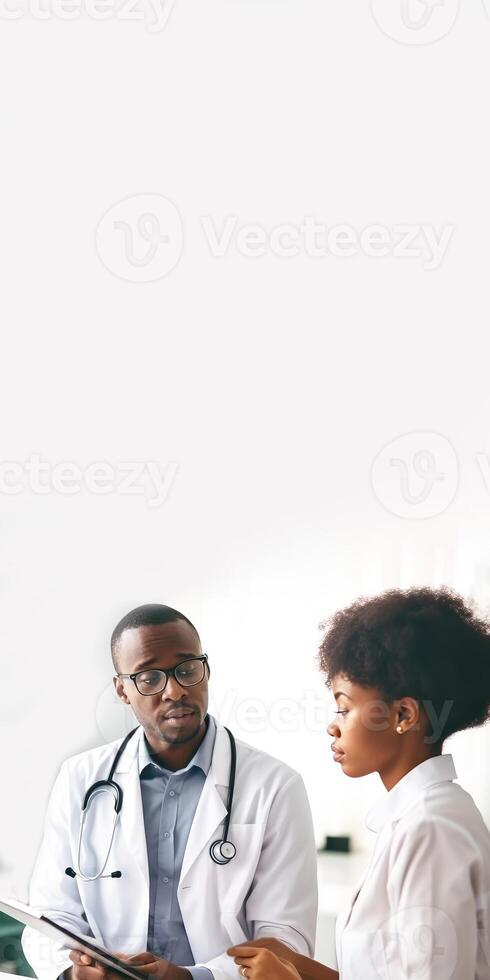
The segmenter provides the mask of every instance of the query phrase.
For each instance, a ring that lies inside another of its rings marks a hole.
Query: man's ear
[[[113,677],[113,682],[118,699],[122,701],[126,704],[131,704],[125,692],[124,688],[124,684],[122,679],[117,677]]]

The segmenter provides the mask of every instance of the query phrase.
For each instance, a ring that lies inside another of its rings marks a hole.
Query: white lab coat
[[[225,951],[231,945],[260,936],[274,935],[309,956],[314,952],[317,908],[316,856],[311,814],[302,778],[297,772],[271,756],[237,740],[237,771],[229,835],[238,853],[227,866],[219,866],[210,858],[209,845],[220,837],[225,816],[230,764],[229,736],[218,722],[212,763],[201,794],[186,847],[177,897],[196,965],[208,966],[217,980],[238,980],[237,967]],[[87,882],[65,875],[65,867],[75,867],[82,800],[89,785],[106,777],[119,742],[108,744],[75,756],[64,763],[52,791],[46,818],[44,837],[31,882],[29,904],[63,925],[93,937],[111,951],[135,954],[146,950],[149,903],[148,863],[138,764],[138,747],[144,731],[140,728],[129,742],[113,775],[125,794],[107,871],[121,870],[123,877]],[[71,964],[66,951],[26,928],[22,942],[28,960],[41,980],[52,980]],[[99,814],[87,831],[84,871],[105,858],[114,805],[108,795],[94,802]]]
[[[363,880],[337,921],[337,957],[341,980],[433,980],[490,980],[490,834],[471,796],[451,780],[457,779],[451,755],[444,755],[423,762],[404,777],[368,815],[366,823],[378,836],[371,863]]]

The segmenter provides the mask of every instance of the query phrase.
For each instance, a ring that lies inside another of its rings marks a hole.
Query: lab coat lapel
[[[356,901],[367,879],[372,873],[386,847],[391,836],[392,828],[390,823],[382,829],[376,842],[372,856],[368,866],[364,872],[360,880],[356,886],[351,898],[339,916],[338,927],[338,931],[341,932],[346,928],[350,921]]]
[[[223,726],[218,723],[212,761],[198,804],[190,831],[184,856],[180,880],[181,886],[187,874],[193,864],[214,833],[218,838],[217,830],[226,817],[226,807],[225,802],[228,788],[230,761],[230,753],[229,738]]]
[[[141,726],[131,739],[126,748],[115,771],[114,777],[123,791],[123,803],[120,813],[121,827],[125,840],[125,846],[136,862],[143,877],[146,888],[149,889],[149,879],[148,860],[139,771],[139,748],[141,739],[144,735]]]

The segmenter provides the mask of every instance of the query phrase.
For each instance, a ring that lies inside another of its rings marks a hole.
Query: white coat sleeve
[[[73,864],[69,838],[69,778],[68,765],[64,763],[54,785],[49,801],[45,819],[43,840],[35,865],[29,888],[29,904],[37,911],[51,918],[60,924],[85,935],[92,935],[84,914],[76,880],[65,874],[65,868]],[[26,928],[23,933],[22,944],[27,959],[37,976],[43,980],[53,980],[66,969],[72,966],[66,947],[49,940],[33,929]]]
[[[274,937],[286,943],[302,954],[314,956],[318,901],[316,849],[311,812],[304,784],[300,775],[295,773],[278,792],[270,808],[261,853],[246,904],[246,916],[249,938]],[[211,970],[216,980],[238,980],[238,969],[232,958],[225,952],[209,962],[200,964]]]
[[[442,818],[435,821],[422,817],[397,839],[396,830],[391,845],[388,887],[391,915],[374,938],[373,957],[382,964],[387,976],[406,977],[424,976],[424,980],[438,980],[445,977],[472,978],[477,977],[477,908],[473,885],[479,873],[475,865],[475,850],[464,828]]]

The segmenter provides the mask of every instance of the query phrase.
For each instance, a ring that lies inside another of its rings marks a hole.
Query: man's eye
[[[161,681],[161,676],[159,672],[155,671],[150,673],[140,674],[138,679],[140,683],[146,686],[154,686],[160,679]]]

